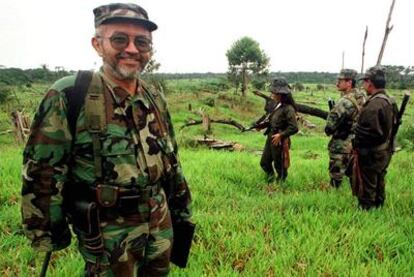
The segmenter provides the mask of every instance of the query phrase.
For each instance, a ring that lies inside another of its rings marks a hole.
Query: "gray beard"
[[[108,63],[105,63],[104,66],[114,77],[120,80],[134,80],[138,75],[139,77],[139,71],[137,70],[133,70],[133,71],[122,68],[118,66],[115,66],[115,67]]]

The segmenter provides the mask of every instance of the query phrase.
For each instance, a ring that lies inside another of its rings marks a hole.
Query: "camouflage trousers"
[[[335,182],[339,185],[342,181],[344,176],[347,175],[345,176],[351,177],[350,163],[352,158],[352,154],[350,153],[337,153],[329,151],[329,173],[331,180]]]
[[[169,272],[169,264],[172,242],[172,229],[170,213],[167,205],[165,193],[162,189],[160,192],[152,197],[145,203],[139,205],[137,214],[127,215],[119,215],[113,218],[106,219],[104,215],[101,224],[101,228],[104,240],[105,252],[103,256],[97,257],[87,251],[83,245],[83,240],[82,235],[78,233],[79,249],[86,263],[85,270],[85,276],[106,276],[167,276]]]

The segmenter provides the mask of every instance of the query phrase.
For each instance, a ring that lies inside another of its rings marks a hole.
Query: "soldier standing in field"
[[[355,70],[349,69],[342,69],[338,76],[336,85],[338,90],[341,94],[341,97],[337,103],[332,109],[328,115],[325,130],[325,134],[332,137],[328,145],[329,157],[329,168],[330,182],[331,186],[338,188],[340,186],[344,176],[346,173],[351,178],[349,167],[352,155],[352,145],[353,133],[358,116],[363,103],[365,100],[364,96],[355,89],[357,73]]]
[[[172,223],[190,221],[190,192],[180,166],[174,134],[166,103],[161,93],[146,86],[138,76],[152,56],[152,31],[157,30],[157,25],[148,19],[147,12],[140,6],[133,4],[110,4],[94,8],[95,22],[95,35],[92,39],[92,44],[98,55],[102,57],[103,65],[100,71],[66,77],[57,81],[48,91],[37,112],[31,128],[31,134],[24,151],[24,162],[22,196],[22,213],[24,229],[34,248],[40,251],[56,251],[69,246],[71,235],[68,226],[70,222],[79,242],[79,250],[85,261],[85,276],[168,276],[172,239]]]
[[[353,144],[354,150],[354,169],[352,181],[353,192],[358,198],[360,207],[367,210],[373,207],[380,207],[384,204],[385,198],[385,180],[386,170],[390,162],[393,150],[393,129],[396,125],[398,109],[394,100],[386,93],[385,89],[386,81],[384,67],[376,66],[368,69],[362,78],[363,82],[363,87],[367,93],[368,98],[361,111],[355,130],[355,136]]]
[[[290,149],[290,136],[291,136],[298,132],[298,126],[296,118],[296,109],[294,100],[286,81],[282,82],[279,78],[272,82],[270,90],[271,92],[271,97],[276,104],[270,112],[269,116],[269,120],[265,134],[267,137],[260,164],[267,175],[268,182],[273,182],[275,173],[274,172],[276,169],[277,175],[276,180],[284,181],[288,175],[288,168],[290,164],[289,147]]]

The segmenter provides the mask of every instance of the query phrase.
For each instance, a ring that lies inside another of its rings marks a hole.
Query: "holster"
[[[71,217],[73,226],[75,232],[79,233],[81,237],[81,241],[80,241],[88,252],[96,256],[101,256],[104,252],[104,247],[103,238],[100,226],[99,211],[97,204],[94,202],[78,201],[74,203]]]

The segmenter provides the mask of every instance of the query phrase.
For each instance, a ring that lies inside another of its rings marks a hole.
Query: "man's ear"
[[[95,50],[98,54],[100,56],[102,56],[102,46],[101,41],[99,41],[96,37],[92,37],[91,42],[92,45]]]

